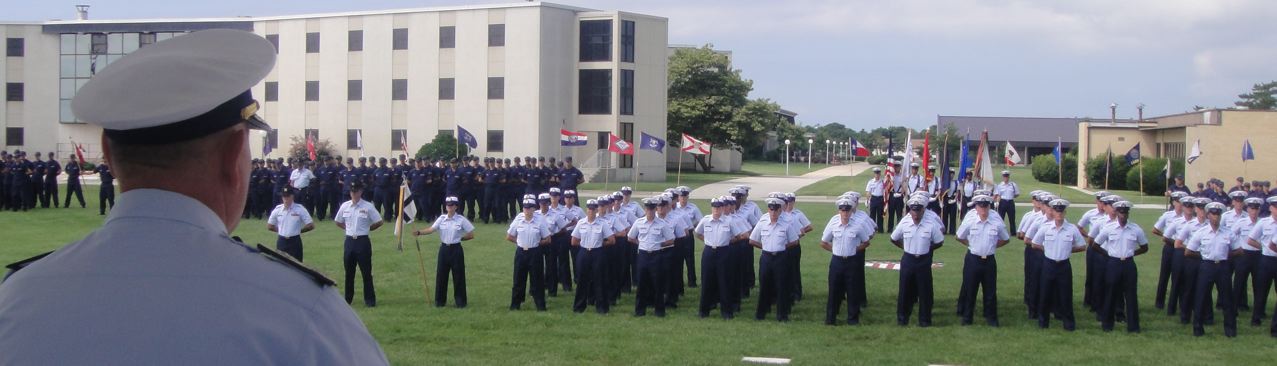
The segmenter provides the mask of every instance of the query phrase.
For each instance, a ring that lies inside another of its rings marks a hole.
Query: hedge
[[[1053,154],[1047,154],[1034,157],[1030,166],[1034,177],[1037,181],[1053,184],[1061,183],[1058,179],[1058,175],[1060,171],[1056,164],[1055,158]],[[1063,156],[1063,184],[1077,185],[1077,158],[1075,154],[1070,153]]]

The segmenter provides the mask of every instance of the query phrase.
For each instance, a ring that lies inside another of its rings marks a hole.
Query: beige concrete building
[[[619,11],[602,11],[542,2],[519,3],[286,16],[200,19],[94,20],[0,23],[0,38],[6,39],[6,56],[0,60],[0,78],[6,82],[6,101],[0,108],[5,134],[0,149],[71,153],[71,140],[84,144],[90,157],[97,157],[100,129],[73,118],[68,104],[78,87],[118,58],[148,44],[193,31],[215,28],[241,29],[262,35],[276,45],[279,55],[275,69],[252,92],[263,105],[262,114],[276,130],[251,139],[254,156],[261,156],[267,143],[272,147],[269,157],[283,157],[291,137],[310,135],[331,142],[341,155],[386,157],[409,153],[441,133],[454,134],[459,126],[474,134],[480,146],[472,153],[480,157],[573,156],[589,175],[595,166],[613,166],[613,180],[633,179],[635,159],[603,153],[609,132],[633,142],[642,133],[666,136],[667,19]],[[641,151],[638,161],[643,180],[664,180],[664,159],[655,151]],[[560,148],[559,129],[588,132],[589,146]]]
[[[1188,157],[1194,144],[1200,142],[1201,155],[1190,164],[1185,165],[1185,182],[1191,186],[1215,177],[1231,184],[1233,178],[1241,176],[1248,180],[1264,180],[1277,181],[1277,173],[1271,169],[1277,162],[1277,111],[1222,109],[1209,109],[1180,114],[1148,118],[1141,122],[1111,123],[1107,121],[1084,121],[1078,124],[1079,139],[1078,180],[1080,186],[1087,187],[1084,168],[1088,160],[1102,154],[1111,146],[1115,156],[1121,156],[1139,142],[1143,157],[1168,158],[1183,161]],[[1256,159],[1242,162],[1242,146],[1247,140],[1252,146]]]

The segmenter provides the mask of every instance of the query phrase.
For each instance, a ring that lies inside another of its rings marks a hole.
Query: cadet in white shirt
[[[1027,308],[1030,319],[1037,318],[1037,309],[1040,281],[1039,276],[1041,272],[1040,267],[1042,260],[1041,252],[1032,249],[1032,237],[1027,235],[1030,230],[1044,220],[1046,207],[1049,201],[1053,198],[1048,192],[1035,191],[1031,193],[1033,210],[1025,214],[1020,221],[1019,226],[1016,230],[1016,236],[1024,242],[1023,258],[1024,262],[1023,269],[1024,280],[1023,301]]]
[[[361,183],[356,182],[350,189],[350,200],[342,204],[334,217],[334,223],[340,228],[344,230],[345,237],[343,259],[345,274],[345,298],[348,304],[353,301],[354,293],[354,275],[357,267],[362,277],[364,291],[364,302],[367,307],[376,307],[375,287],[373,283],[372,270],[372,249],[369,233],[381,227],[384,222],[378,210],[369,202],[362,199],[362,195],[364,188]]]
[[[1263,200],[1257,197],[1243,199],[1244,211],[1233,219],[1230,229],[1242,250],[1241,255],[1231,260],[1232,266],[1234,301],[1239,311],[1250,311],[1248,291],[1250,286],[1250,280],[1255,280],[1254,284],[1258,285],[1258,273],[1257,269],[1262,255],[1260,250],[1251,246],[1247,243],[1250,232],[1258,224],[1261,207],[1265,205]]]
[[[547,225],[551,233],[551,241],[541,249],[544,260],[544,283],[550,297],[557,297],[559,287],[562,282],[566,290],[570,290],[570,273],[562,273],[570,271],[568,249],[570,245],[570,233],[567,229],[571,220],[567,217],[564,209],[559,204],[562,194],[558,187],[551,187],[548,193],[542,193],[538,195],[538,202],[541,208],[537,212]]]
[[[1255,293],[1251,321],[1251,326],[1259,326],[1262,319],[1266,317],[1265,313],[1268,295],[1277,277],[1277,245],[1274,241],[1277,236],[1277,224],[1274,220],[1274,216],[1268,216],[1258,222],[1248,235],[1247,241],[1249,246],[1261,250],[1262,254],[1257,270],[1254,289]],[[1271,211],[1277,211],[1277,196],[1272,196],[1265,199]],[[1273,320],[1271,330],[1271,335],[1277,338],[1277,319]],[[1274,309],[1274,318],[1277,318],[1277,309]]]
[[[737,246],[738,273],[742,276],[738,282],[741,299],[750,297],[750,292],[756,285],[756,274],[754,266],[754,250],[746,239]],[[734,216],[738,218],[738,221],[744,223],[751,231],[758,221],[761,213],[755,203],[748,201],[748,191],[745,186],[737,186],[727,191],[733,197],[736,203]]]
[[[782,200],[785,202],[783,211],[790,216],[792,220],[799,229],[799,238],[814,230],[811,222],[807,216],[801,210],[796,208],[796,196],[793,192],[788,192],[783,194]],[[801,243],[789,249],[788,259],[792,262],[788,266],[791,272],[789,276],[793,284],[793,294],[795,301],[801,300],[803,296],[803,291],[801,279],[801,265],[802,248]]]
[[[295,194],[295,199],[309,210],[314,208],[313,197],[311,186],[311,181],[317,179],[310,167],[310,162],[303,162],[296,165],[299,167],[290,173],[289,182],[290,186],[296,189]]]
[[[1237,310],[1232,294],[1229,258],[1241,254],[1240,240],[1235,240],[1234,233],[1221,222],[1226,207],[1217,201],[1206,205],[1208,216],[1208,225],[1199,230],[1186,244],[1186,255],[1202,258],[1194,293],[1195,314],[1193,318],[1193,336],[1204,336],[1205,313],[1214,311],[1207,304],[1213,286],[1220,292],[1219,302],[1224,312],[1224,328],[1226,337],[1235,337]]]
[[[1148,242],[1143,230],[1137,224],[1128,221],[1132,204],[1127,201],[1120,201],[1113,204],[1114,209],[1117,214],[1114,221],[1101,228],[1097,234],[1093,236],[1093,242],[1098,245],[1106,257],[1104,275],[1104,298],[1102,314],[1102,330],[1111,331],[1114,325],[1117,306],[1124,301],[1125,307],[1127,331],[1134,333],[1140,331],[1137,287],[1138,277],[1137,267],[1133,257],[1148,252]]]
[[[869,209],[869,214],[876,228],[876,233],[884,233],[884,213],[885,205],[884,196],[886,188],[886,182],[882,177],[882,169],[876,166],[873,168],[874,176],[867,184],[865,190],[865,194],[870,196]]]
[[[694,230],[695,236],[704,243],[701,259],[702,280],[701,295],[698,314],[701,318],[706,318],[713,307],[719,307],[722,318],[731,320],[734,316],[734,310],[739,301],[738,284],[739,274],[735,271],[736,263],[730,248],[732,241],[744,239],[750,232],[741,226],[733,225],[733,217],[723,214],[728,209],[722,197],[711,200],[712,214],[701,219]]]
[[[1180,308],[1191,308],[1185,295],[1191,292],[1193,285],[1188,283],[1185,279],[1185,249],[1182,242],[1177,240],[1181,227],[1186,227],[1185,223],[1195,220],[1196,214],[1194,207],[1195,198],[1181,192],[1181,196],[1178,200],[1180,214],[1167,221],[1162,236],[1174,246],[1174,252],[1172,257],[1171,284],[1166,310],[1168,315],[1174,316]]]
[[[434,221],[430,227],[425,229],[414,231],[414,235],[418,236],[439,233],[441,243],[436,267],[435,306],[442,307],[446,306],[447,296],[448,279],[450,272],[454,282],[454,298],[457,308],[464,308],[468,305],[466,286],[464,250],[460,242],[474,239],[474,225],[462,215],[455,214],[460,202],[457,196],[449,196],[444,199],[446,212]]]
[[[634,316],[645,316],[647,307],[654,306],[656,317],[665,317],[665,298],[667,282],[665,275],[668,268],[664,261],[663,249],[672,247],[675,236],[673,226],[657,216],[657,212],[661,199],[654,197],[643,200],[645,216],[640,218],[630,227],[627,236],[630,240],[638,244],[638,257],[636,261],[638,274],[638,284]]]
[[[1066,212],[1069,202],[1061,198],[1049,202],[1052,209],[1048,214],[1052,220],[1035,232],[1032,242],[1035,249],[1043,252],[1044,257],[1040,279],[1040,292],[1038,310],[1038,326],[1046,329],[1053,314],[1063,322],[1063,327],[1067,332],[1075,329],[1073,306],[1072,268],[1069,259],[1071,254],[1086,251],[1086,243],[1084,237],[1075,225],[1066,221]]]
[[[1084,281],[1084,297],[1083,302],[1085,306],[1098,315],[1102,309],[1105,296],[1104,285],[1104,274],[1106,258],[1097,246],[1088,246],[1088,251],[1086,257],[1087,264]],[[1098,214],[1093,216],[1086,222],[1079,221],[1078,226],[1084,228],[1083,234],[1087,236],[1088,242],[1093,241],[1095,234],[1105,225],[1110,222],[1115,214],[1112,204],[1121,200],[1119,196],[1110,194],[1102,197],[1098,206],[1100,210]]]
[[[523,199],[522,204],[523,212],[513,219],[506,233],[506,239],[516,245],[514,261],[514,278],[511,301],[510,310],[519,310],[526,296],[527,284],[530,277],[531,287],[531,295],[534,301],[537,311],[546,311],[542,250],[542,246],[548,244],[552,233],[548,224],[544,222],[542,216],[536,215],[535,211],[539,205],[536,199]]]
[[[217,29],[189,33],[143,47],[99,69],[93,79],[79,87],[68,111],[101,131],[102,157],[120,183],[119,203],[92,234],[44,255],[15,265],[0,289],[0,365],[200,364],[251,365],[270,364],[339,365],[383,365],[389,362],[351,307],[342,302],[331,280],[264,245],[248,246],[229,235],[239,226],[248,192],[250,165],[250,130],[272,130],[256,113],[258,105],[250,91],[274,68],[276,51],[262,36],[239,30]]]
[[[944,240],[944,236],[938,223],[922,219],[926,203],[925,199],[915,198],[909,201],[908,206],[909,215],[897,225],[891,235],[891,242],[904,251],[900,264],[899,285],[897,303],[897,324],[901,326],[907,325],[915,302],[919,303],[919,326],[927,327],[931,326],[933,301],[932,272],[931,268],[933,251],[941,247]]]
[[[859,204],[860,194],[856,192],[848,192],[838,198],[851,200],[851,206],[852,218],[863,226],[866,226],[866,230],[871,240],[876,234],[874,231],[874,223],[864,211],[858,210]],[[859,299],[858,303],[862,309],[868,307],[866,290],[862,283],[858,290],[857,295]],[[853,269],[862,280],[865,274],[863,263],[862,265]],[[863,254],[867,253],[867,249],[871,244],[867,241],[858,260],[863,262],[864,258]],[[831,224],[837,220],[837,214],[829,220]]]
[[[995,327],[999,324],[997,314],[997,263],[993,252],[1010,242],[1010,236],[1005,226],[998,222],[989,220],[992,197],[981,195],[972,198],[976,206],[976,219],[958,228],[956,237],[959,242],[968,247],[968,252],[964,259],[962,287],[965,297],[958,300],[964,302],[961,325],[969,325],[973,322],[976,292],[983,292],[983,303],[984,317],[988,325]]]
[[[793,282],[789,277],[793,272],[787,267],[793,263],[788,259],[789,249],[798,244],[800,230],[797,226],[782,215],[784,200],[777,198],[768,198],[765,202],[769,212],[761,218],[750,234],[750,245],[762,250],[759,265],[759,299],[755,316],[755,320],[763,320],[773,304],[776,304],[778,321],[787,322],[793,301]]]
[[[1020,194],[1019,186],[1010,180],[1010,172],[1004,169],[1001,173],[1003,180],[994,187],[993,192],[993,197],[997,204],[998,215],[1009,222],[1009,227],[1017,227],[1015,219],[1016,211],[1014,199]]]
[[[1175,217],[1179,216],[1182,209],[1182,205],[1178,200],[1187,194],[1180,191],[1176,191],[1171,194],[1172,207],[1161,215],[1155,223],[1153,227],[1153,234],[1163,237],[1163,246],[1161,255],[1157,288],[1155,298],[1155,307],[1162,310],[1165,306],[1165,301],[1172,278],[1171,275],[1173,273],[1175,252],[1173,240],[1165,237],[1165,231],[1168,225]]]
[[[690,238],[691,223],[679,213],[673,211],[674,201],[674,194],[671,190],[656,196],[659,201],[657,212],[658,218],[665,221],[671,228],[675,237],[673,246],[661,251],[661,263],[665,265],[664,272],[666,284],[664,298],[667,308],[678,308],[677,302],[682,294],[682,262],[680,250],[677,246],[678,242]]]
[[[630,293],[637,282],[638,275],[636,266],[637,252],[637,242],[630,241],[626,235],[618,235],[618,249],[621,256],[621,262],[617,267],[623,277],[619,283],[620,292]],[[632,189],[626,186],[621,188],[619,192],[614,192],[613,199],[620,208],[616,213],[625,219],[625,227],[624,232],[628,233],[629,229],[638,218],[644,215],[643,209],[639,203],[631,199]]]
[[[589,303],[593,301],[597,313],[602,314],[608,313],[611,302],[606,293],[608,277],[604,272],[603,247],[613,245],[615,241],[612,223],[597,216],[600,206],[597,200],[588,200],[586,204],[587,210],[585,217],[577,222],[571,234],[571,243],[577,253],[575,261],[577,287],[572,311],[579,313],[583,313]]]
[[[844,298],[847,302],[847,325],[858,325],[861,310],[860,295],[865,284],[863,275],[864,259],[863,253],[872,233],[872,229],[868,229],[851,213],[856,204],[850,199],[839,199],[836,203],[838,212],[825,227],[822,233],[820,247],[832,253],[828,273],[828,293],[825,322],[826,325],[836,325],[837,314]]]
[[[562,249],[559,272],[559,283],[565,291],[573,291],[573,287],[576,280],[576,271],[575,267],[578,250],[571,245],[571,234],[575,228],[575,224],[580,220],[584,219],[586,214],[585,210],[579,206],[580,203],[577,191],[569,189],[563,191],[563,201],[561,213],[568,222],[564,229],[564,241],[562,245]]]
[[[299,234],[313,230],[315,226],[308,212],[303,206],[294,203],[294,189],[290,187],[283,187],[281,194],[282,203],[273,210],[267,220],[267,229],[278,234],[276,242],[276,249],[288,254],[299,262],[303,262],[303,244]]]

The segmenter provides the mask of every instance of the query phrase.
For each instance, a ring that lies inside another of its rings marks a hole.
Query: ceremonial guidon
[[[248,32],[222,29],[188,33],[141,48],[103,68],[78,91],[70,106],[77,119],[102,127],[104,163],[96,171],[116,175],[120,182],[119,208],[114,208],[101,227],[88,236],[30,263],[0,286],[0,364],[167,364],[179,361],[230,364],[388,364],[381,349],[326,277],[265,246],[249,246],[228,235],[238,226],[248,192],[252,130],[271,131],[270,127],[256,115],[258,104],[249,90],[263,79],[274,65],[276,50],[268,40]],[[231,341],[200,342],[211,338]]]

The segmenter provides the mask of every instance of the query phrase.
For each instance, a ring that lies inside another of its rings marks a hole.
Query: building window
[[[503,152],[504,138],[504,130],[489,130],[487,134],[487,152]]]
[[[313,141],[318,142],[319,140],[319,130],[317,129],[304,129],[304,136],[302,137],[308,137]]]
[[[406,137],[407,129],[391,129],[391,140],[392,150],[405,151],[404,141],[406,141]]]
[[[320,33],[316,32],[310,32],[306,34],[306,38],[305,53],[319,53],[320,49]]]
[[[155,33],[140,33],[139,36],[139,48],[153,44],[157,42],[157,38]],[[278,54],[279,43],[277,34],[272,35],[267,35],[267,40],[271,42],[274,46]]]
[[[504,77],[489,77],[487,86],[488,90],[488,99],[504,99]]]
[[[319,101],[319,81],[305,81],[305,101]]]
[[[347,98],[348,101],[358,101],[362,100],[362,80],[348,80],[347,93],[348,97]]]
[[[392,100],[407,100],[408,96],[408,79],[392,79]]]
[[[267,143],[272,150],[277,149],[278,147],[278,129],[272,129],[267,132]]]
[[[264,98],[266,102],[278,101],[278,82],[265,82],[264,87]]]
[[[363,50],[363,30],[352,30],[348,32],[348,51],[352,52],[359,51]]]
[[[24,129],[21,127],[10,127],[6,129],[6,145],[11,146],[20,146],[24,145]]]
[[[635,62],[635,35],[636,30],[634,21],[622,21],[621,38],[621,62]]]
[[[621,70],[620,91],[621,97],[619,106],[621,115],[634,115],[634,85],[635,81],[634,74],[634,70],[626,70]]]
[[[6,83],[5,98],[6,101],[24,101],[24,83]]]
[[[6,56],[11,57],[24,57],[24,38],[6,38]]]
[[[455,26],[440,26],[439,39],[440,48],[455,48]]]
[[[397,28],[392,30],[392,50],[408,50],[408,37],[409,33],[407,28]]]
[[[605,150],[609,148],[610,138],[610,133],[606,131],[597,132],[596,145],[596,150]]]
[[[579,114],[611,114],[610,104],[611,98],[611,70],[579,70]]]
[[[488,27],[488,47],[501,47],[505,45],[505,24],[490,24]]]
[[[103,33],[96,33],[91,35],[91,40],[90,55],[104,55],[108,53],[108,48],[107,35]]]
[[[624,123],[620,123],[620,136],[622,139],[631,143],[636,143],[639,141],[635,141],[634,127],[634,123]],[[620,155],[619,168],[633,168],[633,155]]]
[[[346,150],[357,150],[361,149],[361,133],[359,129],[347,129],[347,143]]]
[[[595,61],[611,61],[612,27],[612,20],[585,20],[580,22],[580,61],[584,62]]]
[[[439,78],[439,100],[453,100],[455,95],[455,78]]]

